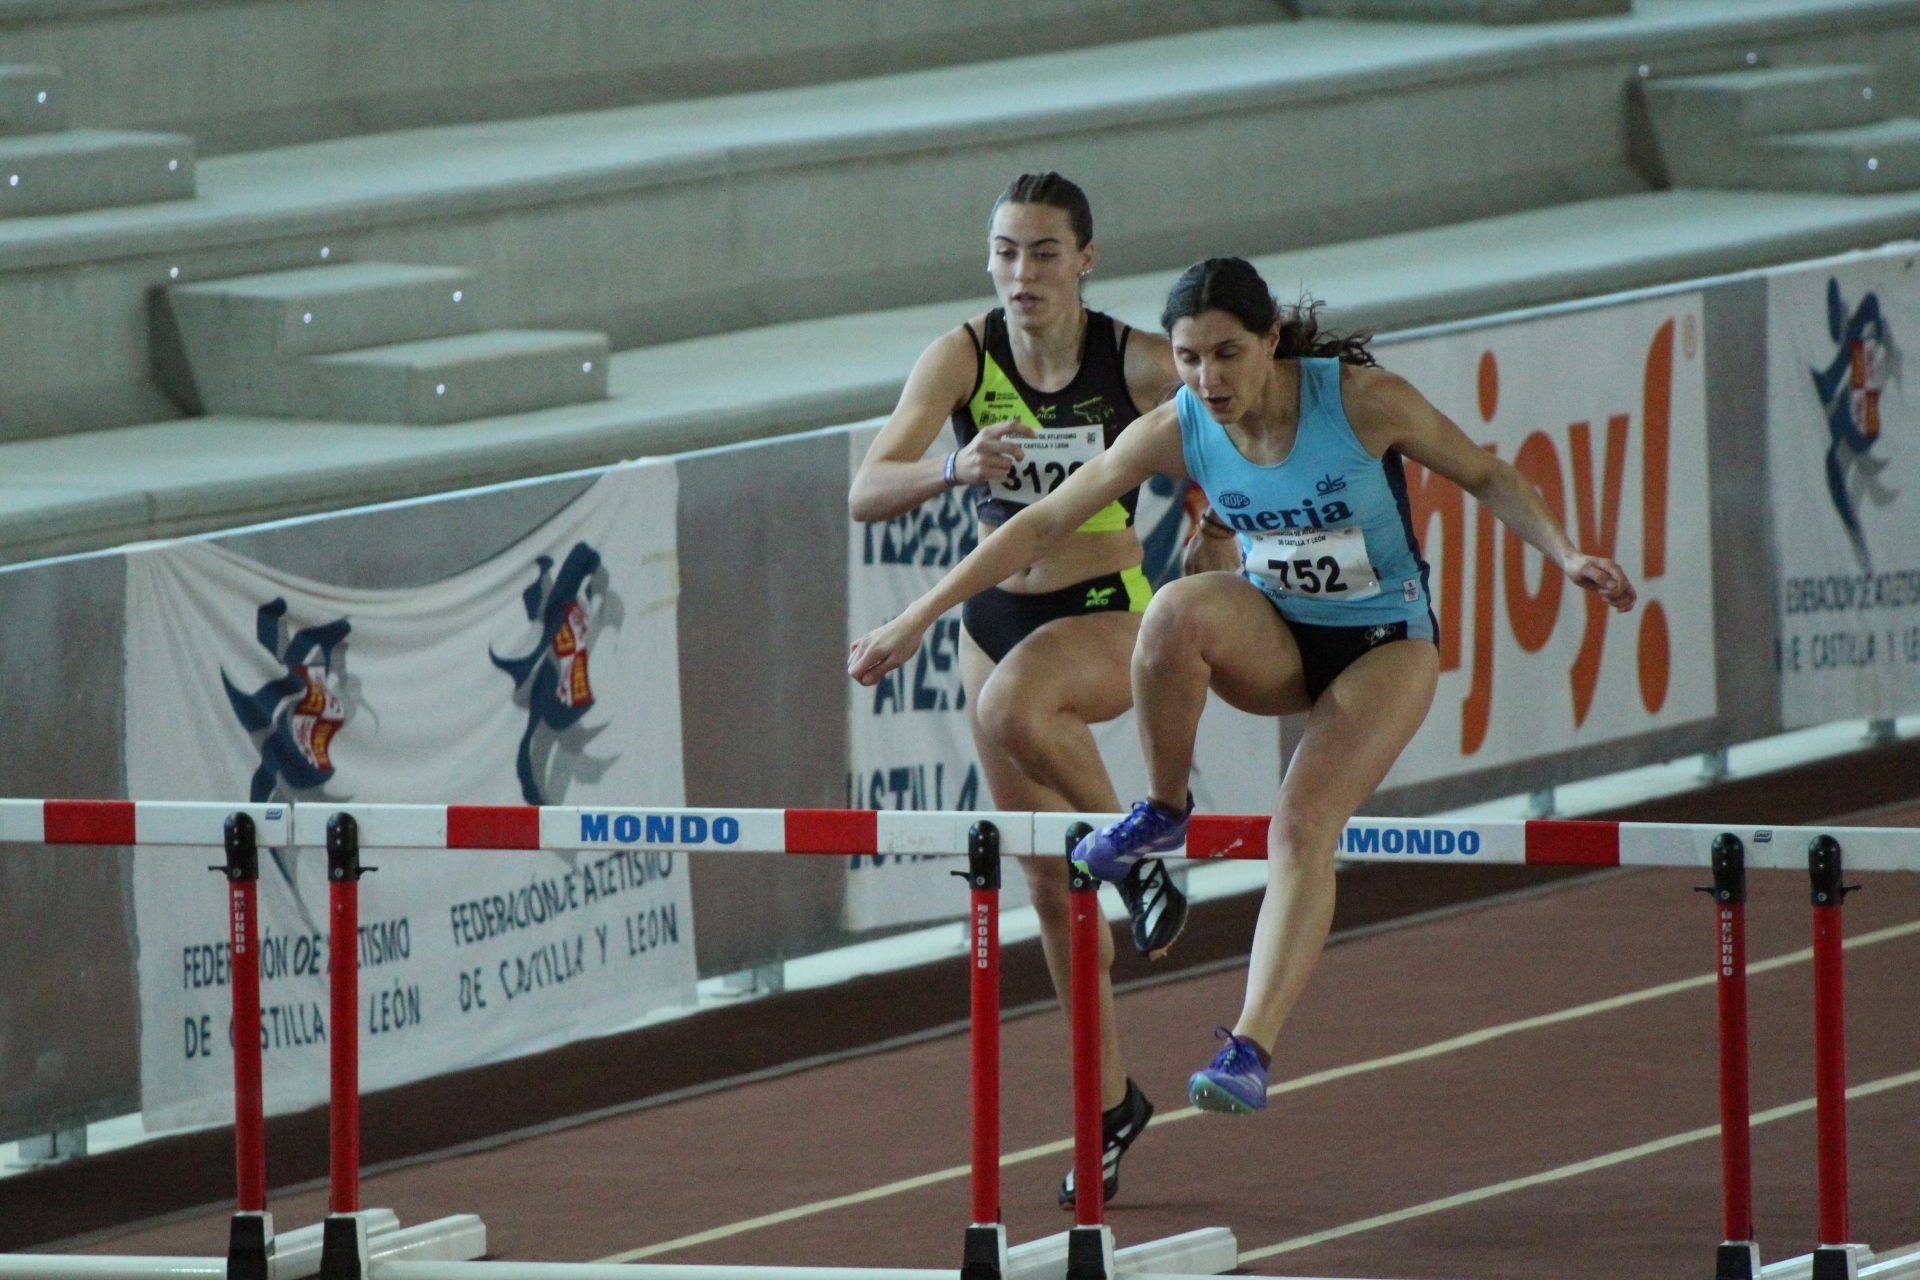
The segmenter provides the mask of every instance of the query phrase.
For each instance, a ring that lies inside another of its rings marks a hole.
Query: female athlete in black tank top
[[[1157,404],[1178,384],[1169,346],[1158,334],[1139,334],[1084,306],[1078,285],[1092,265],[1091,214],[1079,189],[1055,174],[1023,175],[997,203],[991,220],[989,266],[1001,306],[939,337],[922,355],[854,480],[849,505],[856,520],[890,519],[959,485],[972,486],[982,524],[997,526],[1107,447],[1144,405]],[[1130,498],[1095,516],[1046,560],[964,603],[960,661],[970,725],[993,803],[1006,810],[1113,812],[1119,803],[1088,726],[1121,715],[1131,704],[1130,659],[1148,593]],[[1103,939],[1101,1014],[1109,1197],[1117,1190],[1118,1157],[1142,1130],[1153,1108],[1126,1077],[1112,1015],[1110,937]],[[1137,948],[1155,957],[1169,949],[1185,922],[1185,901],[1156,860],[1123,885]],[[1057,992],[1066,997],[1069,911],[1064,859],[1054,856],[1021,859]],[[928,453],[950,419],[959,447]],[[1072,1206],[1071,1182],[1062,1185],[1061,1203]]]

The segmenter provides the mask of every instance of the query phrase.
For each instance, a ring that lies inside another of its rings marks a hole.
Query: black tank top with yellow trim
[[[1069,385],[1054,393],[1033,389],[1020,375],[1011,348],[1004,309],[996,308],[985,317],[984,338],[965,325],[979,355],[979,369],[971,396],[950,419],[960,447],[967,447],[982,427],[1014,419],[1042,433],[1050,428],[1101,426],[1104,446],[1110,448],[1121,432],[1139,414],[1123,374],[1125,347],[1132,330],[1104,313],[1088,310],[1079,368]],[[1131,528],[1138,499],[1137,488],[1109,504],[1080,527],[1083,533]],[[1022,509],[1022,502],[998,495],[989,485],[979,484],[971,488],[981,521],[1002,524]],[[1036,470],[1023,490],[1036,495],[1051,491],[1065,476],[1049,477]]]

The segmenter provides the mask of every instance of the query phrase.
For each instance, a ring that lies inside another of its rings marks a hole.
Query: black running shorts
[[[995,586],[974,596],[963,604],[962,623],[966,631],[994,663],[999,663],[1030,633],[1058,618],[1108,612],[1143,612],[1152,593],[1141,569],[1137,567],[1090,579],[1048,593],[1012,593]]]

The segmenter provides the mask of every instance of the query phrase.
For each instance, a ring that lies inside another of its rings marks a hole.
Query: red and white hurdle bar
[[[1814,964],[1820,1191],[1820,1241],[1804,1270],[1769,1268],[1764,1279],[1810,1273],[1813,1280],[1857,1280],[1865,1246],[1850,1243],[1845,1176],[1845,1046],[1841,1016],[1841,840],[1854,871],[1920,870],[1911,834],[1868,827],[1730,827],[1700,823],[1621,823],[1617,821],[1450,821],[1356,818],[1342,832],[1337,856],[1358,862],[1689,867],[1715,870],[1715,942],[1720,982],[1722,1144],[1726,1238],[1716,1253],[1716,1280],[1763,1280],[1751,1222],[1751,1174],[1747,1149],[1747,1049],[1742,905],[1747,867],[1808,868],[1814,882]],[[609,848],[829,856],[856,854],[957,854],[972,847],[975,939],[996,960],[996,939],[981,932],[980,829],[992,829],[999,854],[1064,854],[1090,824],[1113,816],[851,810],[637,810],[514,806],[303,806],[295,821],[298,842],[334,841],[344,817],[368,847],[570,851]],[[1075,1228],[1069,1233],[1068,1280],[1109,1280],[1119,1264],[1102,1206],[1098,1036],[1091,993],[1100,919],[1090,876],[1073,878],[1073,1078],[1075,1082]],[[985,1040],[981,973],[975,970],[975,1181],[965,1280],[1002,1274],[1006,1252],[1000,1235],[1000,1266],[991,1265],[985,1232],[998,1229],[996,1070],[991,1101],[979,1081],[996,1062],[996,1038]],[[1196,816],[1188,826],[1186,858],[1256,860],[1267,857],[1267,817]],[[1920,1256],[1873,1267],[1886,1280],[1920,1273]]]
[[[68,801],[0,800],[0,843],[225,849],[227,862],[217,868],[227,881],[235,1092],[236,1211],[231,1219],[227,1256],[202,1258],[0,1254],[0,1278],[109,1277],[142,1280],[161,1277],[222,1277],[226,1280],[296,1280],[321,1274],[324,1223],[277,1236],[266,1203],[267,1185],[263,1093],[257,886],[260,848],[291,845],[294,821],[290,805],[234,805],[186,802]],[[472,1259],[486,1252],[484,1224],[475,1215],[457,1215],[403,1229],[392,1211],[377,1208],[362,1215],[371,1255],[384,1260]]]
[[[971,1211],[959,1270],[698,1265],[446,1262],[383,1262],[372,1256],[359,1218],[358,1151],[359,1147],[357,937],[361,849],[374,846],[362,833],[363,820],[386,849],[556,851],[603,849],[639,820],[625,813],[452,806],[432,815],[404,806],[344,806],[313,810],[295,839],[324,838],[328,856],[330,936],[349,942],[331,947],[331,1206],[321,1258],[321,1280],[491,1280],[504,1273],[518,1280],[1065,1280],[1078,1275],[1074,1254],[1083,1244],[1068,1232],[1009,1250],[999,1205],[999,897],[1002,855],[1029,850],[1024,840],[1005,846],[993,818],[1029,820],[1032,815],[945,814],[931,827],[930,854],[966,849],[974,946],[971,985],[972,1120]],[[1237,1242],[1225,1228],[1202,1229],[1116,1253],[1102,1227],[1107,1277],[1116,1261],[1142,1280],[1221,1274],[1237,1264]],[[733,852],[770,852],[744,846],[738,815],[719,814],[710,823],[694,811],[675,811],[670,821],[656,813],[631,829],[668,837],[661,849],[710,851],[703,841]],[[782,839],[809,854],[847,856],[864,850],[835,847],[849,834],[875,827],[874,813],[780,811]],[[575,825],[585,843],[555,850],[541,839],[541,824],[562,811],[586,815]],[[1092,1214],[1100,1214],[1098,1098],[1095,1092],[1092,1193]],[[1099,1080],[1095,1036],[1093,1078]],[[431,821],[404,825],[424,815]]]
[[[974,1219],[964,1277],[1001,1274],[1006,1256],[1002,1234],[997,1260],[975,1250],[981,1231],[997,1217],[997,1081],[989,1101],[978,1084],[981,1063],[997,1060],[997,1038],[982,1044],[983,1007],[997,1029],[997,933],[979,930],[983,907],[982,860],[1070,848],[1076,825],[1108,815],[405,805],[240,807],[170,803],[0,801],[0,841],[63,844],[212,844],[206,817],[219,813],[235,886],[231,819],[270,824],[268,843],[327,844],[334,892],[333,934],[351,940],[356,929],[360,847],[576,851],[608,848],[839,856],[882,853],[955,854],[972,845],[975,928],[994,980],[990,1006],[981,974],[975,973],[976,1126],[975,1157]],[[1745,867],[1810,868],[1814,879],[1820,1118],[1821,1245],[1809,1259],[1814,1280],[1854,1277],[1865,1249],[1846,1242],[1844,1047],[1840,1037],[1840,841],[1845,840],[1850,870],[1920,870],[1904,833],[1881,829],[1768,828],[1572,821],[1458,823],[1403,819],[1355,819],[1342,835],[1339,856],[1352,861],[1441,861],[1544,865],[1712,867],[1722,1012],[1723,1138],[1727,1239],[1718,1252],[1717,1280],[1759,1275],[1747,1186],[1743,902]],[[1076,1184],[1082,1191],[1067,1261],[1070,1280],[1112,1276],[1117,1257],[1102,1221],[1097,1082],[1097,1038],[1076,1022]],[[362,1277],[374,1260],[358,1198],[357,1064],[353,1048],[335,1044],[334,1208],[321,1274]],[[1197,859],[1265,858],[1267,818],[1203,816],[1195,817],[1184,856]],[[626,1268],[617,1271],[626,1280],[660,1276],[811,1280],[810,1268]],[[382,1263],[378,1274],[397,1280],[457,1280],[487,1274],[484,1263]],[[335,959],[335,1025],[356,1026],[357,958],[350,943]],[[1074,919],[1076,949],[1087,972],[1098,928],[1091,882],[1082,882]],[[236,886],[233,915],[237,950],[254,910]],[[603,1268],[516,1263],[579,1280]],[[1870,1268],[1870,1275],[1914,1275],[1889,1259]],[[951,1276],[953,1272],[865,1272],[872,1277]],[[997,849],[981,848],[983,828]],[[250,1188],[242,1165],[242,1204]]]
[[[835,856],[893,854],[964,856],[973,824],[993,824],[1004,856],[1057,855],[1075,823],[1101,825],[1122,815],[998,812],[307,804],[294,807],[294,842],[304,847],[325,847],[327,823],[338,813],[355,819],[362,848],[583,851],[614,849]],[[1749,869],[1806,869],[1808,842],[1825,835],[1843,844],[1848,871],[1920,871],[1912,834],[1885,828],[1774,827],[1569,820],[1455,822],[1429,819],[1360,817],[1348,822],[1336,856],[1344,861],[1711,868],[1713,840],[1728,833],[1742,840]],[[1194,815],[1184,851],[1162,856],[1204,860],[1265,860],[1267,816]]]
[[[1703,868],[1715,870],[1717,956],[1720,962],[1725,1240],[1716,1252],[1716,1280],[1761,1280],[1758,1246],[1752,1240],[1746,1049],[1744,939],[1740,917],[1745,868],[1810,869],[1814,877],[1818,1056],[1820,1245],[1808,1258],[1812,1280],[1855,1280],[1866,1248],[1850,1242],[1846,1209],[1844,1058],[1841,1015],[1840,840],[1845,840],[1851,871],[1920,870],[1910,833],[1875,828],[1753,827],[1568,820],[1478,822],[1357,818],[1343,831],[1337,856],[1352,861]],[[986,827],[1002,855],[1064,854],[1090,825],[1118,815],[812,810],[630,809],[578,807],[366,805],[300,809],[295,838],[305,844],[333,838],[344,815],[367,847],[580,851],[609,848],[829,856],[892,854],[943,855],[971,849],[975,940],[992,958],[993,1005],[982,1006],[985,979],[975,970],[975,1059],[974,1218],[962,1280],[1005,1274],[1007,1253],[998,1225],[997,937],[979,932],[984,907],[978,833]],[[1121,1264],[1103,1219],[1097,1025],[1090,1021],[1099,914],[1092,879],[1073,874],[1076,1225],[1069,1235],[1066,1280],[1107,1280]],[[1266,816],[1195,815],[1182,854],[1189,859],[1263,859],[1268,855]],[[1740,900],[1728,898],[1722,873],[1739,867]],[[1920,1256],[1912,1269],[1884,1270],[1886,1280],[1920,1272]],[[990,1263],[989,1231],[998,1233],[998,1264]],[[465,1280],[463,1274],[419,1275],[413,1280]],[[1729,944],[1742,959],[1727,962]]]

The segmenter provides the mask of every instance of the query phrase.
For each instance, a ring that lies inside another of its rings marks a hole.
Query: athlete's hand
[[[1568,576],[1578,585],[1597,594],[1612,608],[1623,612],[1631,608],[1637,599],[1637,592],[1623,569],[1612,559],[1581,554],[1576,554],[1567,558],[1563,567]]]
[[[1032,428],[1018,421],[1009,420],[984,426],[967,446],[959,451],[954,467],[956,479],[968,484],[990,483],[1006,477],[1017,462],[1024,460],[1024,450],[1018,442],[1020,437],[1030,437],[1037,434]]]
[[[902,615],[872,631],[850,646],[848,673],[858,683],[868,686],[874,685],[887,673],[898,668],[915,654],[927,627],[912,621],[909,614]]]
[[[1210,519],[1210,510],[1204,508],[1184,547],[1182,561],[1182,573],[1187,576],[1213,571],[1240,572],[1244,562],[1239,541],[1231,532]]]

